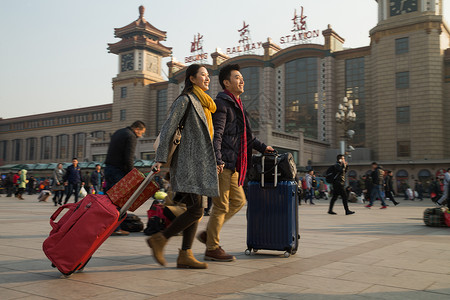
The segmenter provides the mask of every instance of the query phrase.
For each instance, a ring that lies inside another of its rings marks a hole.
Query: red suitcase
[[[125,218],[128,209],[151,181],[154,173],[150,173],[126,203],[119,211],[117,206],[113,204],[107,195],[89,195],[77,203],[66,204],[57,209],[50,219],[50,223],[53,228],[49,236],[43,243],[43,250],[54,266],[63,274],[67,276],[84,267],[94,253]],[[70,209],[61,218],[58,222],[54,222],[58,216],[65,208]]]

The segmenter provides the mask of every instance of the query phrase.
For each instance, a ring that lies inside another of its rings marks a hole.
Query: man
[[[394,204],[396,206],[400,203],[396,201],[395,200],[394,196],[393,179],[393,172],[389,170],[385,173],[387,173],[387,175],[385,179],[385,192],[386,198],[389,198]]]
[[[348,206],[348,201],[347,194],[345,188],[346,174],[348,169],[348,165],[345,159],[345,155],[339,154],[337,157],[337,161],[334,167],[334,171],[333,190],[333,196],[330,201],[328,214],[335,215],[337,214],[333,210],[334,203],[340,195],[341,196],[346,215],[350,215],[356,213],[350,210]]]
[[[443,194],[437,202],[436,201],[436,206],[441,207],[447,200],[447,204],[450,208],[450,204],[448,200],[448,196],[450,179],[450,168],[448,168],[446,174],[445,172],[444,179]]]
[[[313,170],[309,170],[305,177],[306,181],[307,195],[305,201],[306,203],[308,198],[309,198],[310,204],[313,205],[314,205],[313,201],[314,193],[314,187],[313,181],[315,181],[314,175],[314,171]]]
[[[109,190],[114,185],[119,181],[129,172],[133,169],[134,165],[135,149],[136,149],[137,139],[143,136],[146,130],[145,122],[139,121],[135,121],[131,126],[117,130],[111,137],[105,162],[105,177],[106,185],[105,192]],[[120,225],[112,235],[128,235],[129,232],[121,230]]]
[[[383,176],[384,172],[381,167],[379,167],[377,163],[373,161],[372,166],[372,171],[371,176],[373,185],[372,188],[369,204],[364,207],[369,208],[373,207],[373,203],[378,197],[381,201],[383,205],[379,208],[381,209],[385,209],[387,208],[382,191],[384,180]]]
[[[216,97],[217,110],[213,115],[214,134],[213,141],[219,175],[219,189],[220,197],[212,198],[213,205],[206,231],[201,232],[197,237],[201,242],[206,243],[205,260],[224,261],[234,261],[235,257],[225,252],[219,245],[219,235],[223,225],[227,221],[243,207],[246,201],[243,186],[247,168],[251,160],[251,152],[253,148],[262,153],[275,150],[271,147],[266,145],[258,140],[253,136],[249,121],[241,100],[240,96],[244,91],[244,80],[241,74],[239,65],[233,64],[222,68],[219,73],[219,81],[224,91],[219,93]]]
[[[75,194],[75,203],[77,203],[78,202],[79,194],[81,188],[84,184],[82,177],[81,169],[78,165],[78,159],[73,157],[72,161],[72,165],[71,165],[67,168],[66,173],[64,177],[64,185],[68,187],[67,192],[66,198],[65,199],[64,204],[66,204],[73,193]]]
[[[97,194],[101,191],[103,180],[104,182],[104,175],[102,169],[101,171],[101,166],[100,164],[96,164],[95,169],[92,173],[90,179],[90,181],[94,189],[95,194]]]
[[[11,172],[10,171],[6,177],[5,182],[5,186],[7,193],[7,197],[12,197],[13,192],[14,188],[13,177],[13,173]]]

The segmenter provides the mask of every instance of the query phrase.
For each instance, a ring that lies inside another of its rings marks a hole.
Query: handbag
[[[187,95],[189,99],[189,103],[185,113],[180,122],[173,136],[169,145],[169,147],[167,161],[164,165],[166,166],[170,166],[172,158],[177,148],[181,141],[182,133],[190,108],[192,105],[189,95]],[[160,134],[159,134],[156,139],[153,146],[153,147],[156,152],[160,143]]]
[[[275,176],[277,176],[278,181],[294,181],[297,174],[297,170],[296,166],[295,161],[292,154],[288,153],[279,154],[275,153],[266,154],[256,154],[252,156],[251,167],[248,173],[248,179],[251,181],[261,181],[261,174],[267,175],[264,181],[270,182],[274,181]],[[262,171],[262,159],[263,155],[265,158],[264,162],[265,164],[263,173]],[[277,174],[275,174],[275,166],[277,166]]]

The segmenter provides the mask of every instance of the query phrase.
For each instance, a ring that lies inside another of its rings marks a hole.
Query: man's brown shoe
[[[204,244],[206,244],[207,238],[207,232],[205,231],[201,231],[196,237],[198,241],[199,241]]]
[[[217,249],[213,250],[206,250],[205,253],[204,260],[213,261],[218,261],[227,262],[234,261],[236,258],[233,256],[228,254],[219,246]]]

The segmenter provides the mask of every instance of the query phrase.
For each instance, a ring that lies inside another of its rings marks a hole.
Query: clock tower
[[[115,37],[122,39],[115,43],[108,44],[108,48],[109,52],[118,55],[118,74],[113,80],[114,99],[113,102],[113,125],[115,129],[131,124],[136,120],[141,120],[149,124],[151,117],[151,112],[156,110],[156,103],[150,103],[150,84],[164,81],[161,72],[162,58],[172,55],[171,48],[164,46],[160,42],[166,40],[166,32],[158,29],[149,23],[144,17],[145,6],[139,6],[139,18],[128,25],[114,30]]]
[[[415,162],[423,160],[441,159],[447,156],[448,149],[444,115],[449,115],[448,98],[446,90],[444,59],[445,50],[449,48],[450,31],[443,19],[442,0],[378,0],[378,24],[370,31],[371,43],[371,52],[366,81],[370,82],[370,92],[371,104],[366,106],[366,116],[367,143],[373,151],[374,159],[397,161],[405,160]]]

